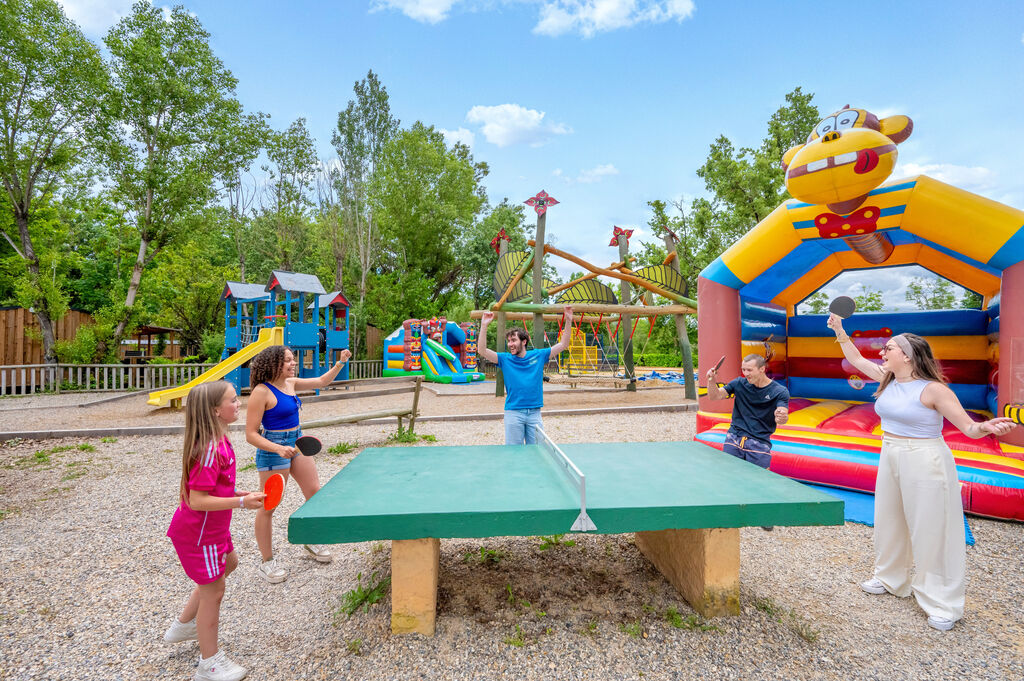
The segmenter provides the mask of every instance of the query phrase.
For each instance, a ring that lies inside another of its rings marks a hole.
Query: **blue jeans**
[[[771,457],[771,443],[762,441],[748,436],[740,436],[730,430],[727,433],[723,448],[724,452],[743,460],[753,463],[765,469],[769,468]]]
[[[534,428],[542,425],[540,407],[530,409],[504,410],[505,444],[534,444],[538,441]]]
[[[257,449],[255,457],[256,467],[258,471],[277,470],[286,470],[291,468],[291,460],[282,457],[275,453]],[[276,444],[287,446],[294,446],[296,440],[302,435],[301,428],[297,428],[287,431],[265,431],[261,433],[264,438]]]

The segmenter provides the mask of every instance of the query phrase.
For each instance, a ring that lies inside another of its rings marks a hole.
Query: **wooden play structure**
[[[663,263],[632,270],[630,266],[634,259],[628,254],[628,240],[633,231],[614,227],[610,245],[618,248],[619,261],[602,268],[545,243],[546,212],[557,201],[543,191],[526,201],[537,213],[536,239],[527,241],[533,252],[508,251],[508,239],[502,230],[491,243],[500,256],[494,279],[494,294],[499,300],[490,307],[496,314],[498,351],[504,351],[506,321],[532,321],[532,341],[534,348],[545,345],[544,321],[558,321],[560,326],[562,307],[573,305],[575,326],[568,356],[558,359],[560,372],[578,382],[585,376],[616,376],[620,361],[623,368],[623,382],[627,390],[636,390],[633,339],[639,317],[646,317],[652,322],[659,315],[673,315],[682,356],[687,399],[696,399],[692,357],[683,315],[697,313],[697,302],[687,296],[687,285],[679,270],[676,238],[666,229],[663,237],[669,255]],[[543,257],[548,254],[557,256],[585,269],[590,273],[568,283],[557,285],[542,276]],[[619,280],[619,293],[597,280],[598,275]],[[626,334],[620,358],[616,340],[619,333]],[[504,387],[499,375],[495,394],[504,395]],[[668,300],[669,304],[653,305],[655,295]],[[474,311],[472,316],[479,318],[483,311]],[[553,302],[542,302],[555,296]]]

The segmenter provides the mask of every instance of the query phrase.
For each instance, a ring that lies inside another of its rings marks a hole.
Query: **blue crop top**
[[[299,427],[299,410],[302,401],[295,395],[290,395],[282,392],[269,383],[264,383],[277,398],[275,406],[271,409],[265,410],[261,422],[264,429],[277,431],[293,429]]]

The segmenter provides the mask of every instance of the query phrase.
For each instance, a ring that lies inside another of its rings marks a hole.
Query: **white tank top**
[[[893,380],[878,397],[875,402],[875,411],[880,417],[880,424],[883,431],[896,436],[918,438],[940,438],[942,433],[943,417],[939,412],[926,406],[921,403],[921,394],[930,381],[919,379],[903,383]]]

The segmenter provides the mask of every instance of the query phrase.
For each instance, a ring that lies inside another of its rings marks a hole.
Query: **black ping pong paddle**
[[[321,442],[317,437],[305,435],[296,439],[295,446],[303,455],[312,456],[320,452],[322,448]]]
[[[847,296],[840,296],[831,301],[829,307],[829,311],[835,314],[839,317],[845,319],[849,318],[856,311],[856,304],[854,300]]]

